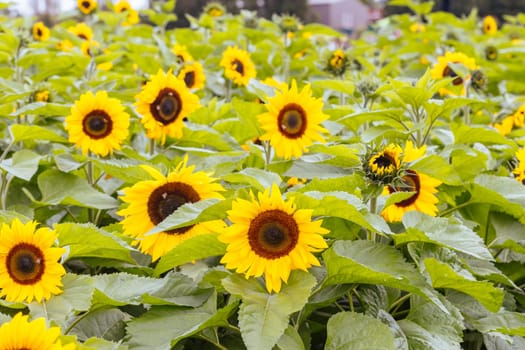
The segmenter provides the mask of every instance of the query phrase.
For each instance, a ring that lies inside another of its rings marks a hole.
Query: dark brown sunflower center
[[[184,76],[184,81],[185,83],[188,88],[192,88],[194,86],[195,82],[195,72],[193,71],[188,71]]]
[[[90,9],[91,7],[91,2],[89,1],[82,1],[82,4],[81,2],[82,7],[86,9]]]
[[[389,186],[388,188],[390,193],[399,192],[399,191],[408,192],[415,192],[413,195],[395,204],[396,206],[401,207],[406,207],[414,203],[417,199],[419,195],[420,191],[420,179],[418,175],[415,171],[411,170],[406,170],[407,174],[402,177],[402,184],[398,186],[393,186],[395,187]]]
[[[239,73],[239,74],[244,75],[244,67],[243,63],[239,60],[235,59],[232,63],[232,69]]]
[[[373,164],[377,165],[378,168],[386,168],[395,164],[395,160],[389,155],[384,153],[375,157],[374,161],[373,159]]]
[[[169,182],[155,189],[149,197],[147,207],[148,205],[148,215],[153,224],[157,225],[181,206],[187,203],[194,203],[200,200],[200,196],[193,187],[185,183],[179,182]],[[189,230],[194,226],[185,226],[187,227],[178,228],[173,230],[165,231],[168,234],[183,234]]]
[[[182,109],[182,102],[178,93],[178,92],[170,88],[165,88],[158,92],[157,97],[150,106],[151,113],[156,120],[165,125],[167,125],[173,122],[178,118],[180,113]]]
[[[293,216],[279,209],[274,209],[262,212],[251,221],[248,233],[249,244],[254,252],[261,257],[268,259],[277,259],[288,254],[296,245],[298,241],[299,231],[298,226]]]
[[[525,178],[521,181],[522,185],[525,185]]]
[[[287,137],[293,139],[301,137],[304,133],[307,126],[307,122],[306,113],[303,108],[299,105],[294,103],[290,103],[283,107],[279,113],[277,120],[278,122],[279,131]]]
[[[453,85],[460,85],[463,83],[463,79],[462,78],[458,76],[458,74],[447,65],[444,70],[443,73],[443,77],[449,77],[456,78],[452,81]],[[452,62],[455,63],[459,63],[457,62]]]
[[[94,139],[100,139],[105,137],[111,133],[113,126],[113,122],[111,118],[106,111],[100,110],[94,110],[87,114],[84,118],[82,123],[83,125],[83,132],[91,138]]]
[[[88,38],[85,34],[81,33],[77,34],[78,37],[85,40],[88,40]]]
[[[43,34],[42,30],[39,28],[37,30],[37,37],[41,37]]]
[[[6,268],[9,275],[17,284],[30,285],[37,283],[41,278],[45,270],[45,262],[43,253],[39,248],[33,245],[25,243],[21,243],[11,248],[7,256],[6,263]]]

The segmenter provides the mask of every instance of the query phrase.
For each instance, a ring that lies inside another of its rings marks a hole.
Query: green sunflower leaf
[[[276,345],[278,349],[285,350],[305,350],[305,346],[302,339],[298,332],[293,326],[289,325],[279,340]]]
[[[56,205],[60,204],[69,205],[99,209],[110,209],[118,207],[118,201],[112,197],[98,191],[88,184],[86,180],[70,173],[64,173],[54,169],[49,169],[40,174],[37,179],[38,185],[42,195],[41,203],[52,205]]]
[[[128,350],[127,346],[119,342],[118,343],[109,341],[99,338],[92,337],[83,342],[83,347],[76,347],[80,350],[89,350],[93,349],[100,350]]]
[[[432,281],[432,286],[435,288],[447,288],[459,291],[469,295],[477,300],[490,311],[495,312],[499,310],[503,303],[504,293],[502,289],[494,287],[492,283],[484,281],[470,280],[460,275],[448,265],[439,261],[434,258],[426,258],[424,262],[425,267]]]
[[[426,350],[430,349],[451,350],[456,350],[461,348],[460,344],[462,341],[464,324],[463,323],[463,318],[459,310],[444,298],[440,298],[447,308],[447,312],[445,312],[431,303],[416,297],[411,297],[411,307],[408,316],[404,319],[397,321],[408,341],[410,350]]]
[[[77,275],[67,273],[62,277],[63,289],[63,294],[55,295],[44,303],[33,302],[28,305],[32,317],[43,317],[54,321],[64,329],[67,328],[68,324],[77,312],[88,311],[91,307],[91,302],[94,290],[93,280],[91,276]]]
[[[407,262],[400,252],[393,247],[368,241],[359,240],[355,241],[336,241],[323,255],[327,270],[326,285],[350,283],[367,284],[377,284],[411,292],[433,302],[439,307],[446,312],[445,308],[437,296],[436,292],[427,284],[424,278],[413,265]]]
[[[42,156],[30,150],[22,149],[22,150],[15,152],[11,158],[0,161],[0,168],[1,168],[12,175],[27,181],[30,181],[34,174],[37,172],[40,160]]]
[[[83,341],[93,337],[102,338],[111,341],[120,341],[125,335],[125,322],[130,320],[131,316],[116,308],[110,309],[100,309],[90,313],[85,317],[84,317],[71,329],[70,333],[77,336],[78,340]]]
[[[440,156],[436,155],[429,155],[416,162],[409,167],[416,171],[430,176],[447,184],[452,185],[461,185],[462,183],[460,176],[456,172],[454,168],[444,159]]]
[[[29,140],[42,140],[61,143],[68,143],[67,139],[48,128],[36,125],[28,125],[14,124],[9,129],[12,136],[13,141],[17,142]]]
[[[62,116],[70,114],[71,106],[54,103],[44,102],[35,102],[26,105],[18,109],[10,115],[17,116],[27,114],[33,114],[45,116]]]
[[[169,270],[178,266],[192,261],[209,257],[223,255],[226,251],[226,245],[218,240],[216,234],[204,234],[191,237],[179,244],[163,256],[157,264],[154,271],[157,276]]]
[[[454,139],[456,144],[470,144],[478,142],[485,144],[506,145],[513,147],[517,146],[514,141],[500,134],[495,130],[490,130],[486,128],[476,127],[471,127],[465,124],[451,124],[451,129],[454,135]]]
[[[124,242],[119,240],[116,236],[97,227],[91,224],[65,223],[55,224],[55,229],[58,236],[60,246],[67,247],[69,251],[67,258],[68,260],[78,258],[98,258],[119,260],[127,262],[131,264],[136,264],[135,260],[133,260],[130,254],[132,248]]]
[[[222,177],[223,180],[234,184],[238,183],[242,183],[246,184],[260,192],[264,192],[267,188],[271,188],[272,184],[280,184],[282,180],[278,174],[255,168],[246,168],[236,173],[228,174]]]
[[[525,337],[525,315],[522,313],[507,311],[503,311],[495,314],[490,314],[487,316],[479,319],[472,322],[475,328],[482,333],[497,332],[509,335],[513,335]]]
[[[355,90],[355,86],[353,82],[348,80],[324,79],[326,80],[315,80],[311,82],[312,88],[313,90],[317,90],[317,89],[321,91],[330,90],[344,93],[348,95],[352,96]]]
[[[359,350],[366,350],[370,349],[379,350],[395,350],[394,337],[390,328],[378,319],[370,316],[353,312],[340,312],[329,318],[327,325],[327,340],[324,350],[342,350],[346,349]]]
[[[257,279],[248,279],[240,275],[233,275],[223,280],[223,285],[230,294],[241,296],[242,302],[239,312],[239,324],[243,341],[248,349],[257,350],[271,350],[283,335],[288,325],[290,315],[302,309],[306,303],[316,282],[314,277],[306,272],[293,270],[288,281],[283,284],[279,293],[269,294],[265,291]]]
[[[216,308],[216,297],[212,296],[207,303],[200,307],[191,309],[182,309],[174,307],[164,306],[154,306],[148,311],[141,316],[135,318],[128,323],[127,330],[130,337],[128,344],[131,348],[139,350],[147,350],[151,349],[168,350],[172,349],[174,345],[183,339],[198,333],[208,328],[224,326],[228,326],[228,319],[238,307],[238,301],[235,301],[218,310]]]
[[[456,219],[452,218],[446,218],[432,217],[416,211],[406,213],[403,217],[403,225],[407,228],[406,232],[392,235],[392,237],[397,247],[411,242],[423,242],[435,244],[455,250],[475,257],[479,259],[493,261],[492,255],[480,237],[476,233]]]

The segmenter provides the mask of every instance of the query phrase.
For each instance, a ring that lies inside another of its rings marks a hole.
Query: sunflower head
[[[220,192],[224,191],[223,187],[214,180],[209,174],[202,171],[194,172],[194,166],[187,166],[187,156],[179,163],[174,171],[165,176],[153,168],[144,166],[145,170],[152,176],[153,180],[140,181],[131,187],[123,189],[124,195],[119,198],[129,205],[117,213],[123,216],[122,224],[125,234],[135,238],[140,250],[151,255],[153,260],[158,259],[181,242],[193,236],[206,233],[219,232],[225,224],[219,220],[200,223],[163,232],[147,235],[148,232],[183,205],[197,202],[201,200],[212,198],[222,199]]]
[[[498,55],[498,51],[496,47],[492,45],[490,45],[486,47],[484,51],[485,53],[485,58],[490,61],[494,61],[497,59]]]
[[[426,28],[424,24],[423,23],[415,22],[417,23],[413,23],[409,28],[410,32],[415,33],[422,33],[426,31]]]
[[[268,103],[265,105],[268,111],[256,117],[265,133],[259,138],[262,140],[267,140],[275,150],[276,155],[285,159],[298,158],[304,153],[308,151],[308,147],[313,144],[314,141],[325,142],[322,133],[328,133],[320,124],[329,117],[322,112],[323,104],[322,100],[312,96],[310,85],[307,85],[299,92],[295,80],[293,80],[291,86],[280,90],[276,90],[276,94],[272,97],[268,98]]]
[[[89,41],[91,41],[93,37],[93,32],[92,28],[85,23],[84,22],[80,22],[75,25],[68,28],[68,31],[74,34],[80,38]]]
[[[458,52],[446,52],[444,56],[438,56],[438,62],[431,68],[431,75],[433,79],[438,79],[447,77],[454,78],[452,82],[453,85],[463,85],[463,78],[458,75],[458,72],[454,71],[450,64],[461,65],[470,72],[478,67],[477,66],[474,59],[465,55],[465,54]]]
[[[16,218],[10,225],[4,224],[0,230],[0,296],[5,296],[5,300],[16,302],[26,302],[47,300],[53,295],[63,293],[60,289],[62,285],[61,278],[66,272],[58,261],[65,252],[65,248],[51,248],[56,238],[56,233],[48,228],[37,228],[37,223],[33,221],[24,224]]]
[[[337,49],[331,53],[329,58],[326,63],[325,70],[337,76],[343,75],[348,67],[350,62],[345,52],[341,49]]]
[[[78,8],[83,14],[87,15],[91,13],[96,9],[97,5],[97,1],[95,0],[77,0],[77,6]]]
[[[212,17],[219,17],[223,16],[226,12],[226,10],[223,5],[219,2],[213,1],[207,3],[202,12]]]
[[[73,49],[74,47],[73,43],[69,40],[65,39],[66,40],[62,40],[56,44],[56,48],[59,50],[64,51],[69,51]]]
[[[39,21],[34,24],[32,28],[32,35],[35,40],[40,41],[47,41],[50,37],[50,30],[43,22]]]
[[[200,89],[204,88],[206,79],[202,65],[199,62],[195,62],[184,64],[182,68],[181,68],[177,77],[182,80],[183,80],[186,85],[189,89]]]
[[[59,338],[61,332],[59,327],[47,327],[45,318],[41,317],[31,321],[28,320],[29,316],[19,312],[9,321],[0,326],[0,349],[34,349],[45,350],[49,349],[56,350],[74,350],[76,347],[75,343],[62,344]]]
[[[193,61],[193,57],[191,55],[188,51],[186,46],[182,45],[175,44],[172,49],[172,53],[176,56],[177,62],[180,64]]]
[[[387,222],[397,222],[401,221],[404,214],[409,211],[419,211],[432,216],[436,216],[438,210],[436,205],[439,201],[435,194],[441,182],[431,177],[407,168],[391,185],[386,186],[383,193],[387,195],[400,192],[410,192],[408,197],[387,207],[382,210],[381,214]]]
[[[251,201],[237,198],[232,204],[232,208],[228,213],[228,219],[232,224],[221,233],[219,240],[227,244],[226,253],[220,261],[229,269],[234,269],[248,278],[252,276],[257,277],[264,275],[265,282],[268,292],[280,292],[282,281],[287,282],[290,272],[295,269],[306,270],[313,265],[318,266],[320,262],[312,253],[321,251],[328,246],[322,236],[329,231],[321,227],[322,220],[312,221],[311,217],[313,210],[307,209],[297,209],[292,199],[284,201],[278,186],[274,184],[272,188],[258,194],[257,199],[251,194]]]
[[[292,15],[285,14],[280,16],[278,15],[274,15],[273,18],[274,21],[279,27],[283,33],[293,33],[297,31],[302,25],[300,21],[296,16]]]
[[[163,144],[167,136],[180,138],[182,137],[183,119],[200,107],[199,98],[189,90],[184,81],[174,76],[170,69],[166,74],[160,69],[157,74],[152,77],[150,81],[143,86],[141,92],[136,95],[137,102],[135,104],[137,110],[142,116],[141,121],[147,132],[148,137],[154,139],[159,139]]]
[[[401,161],[400,155],[402,151],[401,147],[395,144],[391,144],[377,152],[373,152],[364,157],[363,168],[366,177],[370,179],[373,183],[380,184],[389,184],[397,177],[400,169]]]
[[[525,148],[522,148],[517,151],[516,150],[515,156],[517,163],[512,172],[516,180],[521,183],[525,185]]]
[[[478,69],[477,69],[472,72],[471,81],[472,86],[477,90],[482,90],[486,88],[488,82],[487,77],[482,70]]]
[[[124,12],[132,10],[132,8],[130,4],[127,0],[119,0],[114,6],[114,11],[117,13],[124,13]]]
[[[52,96],[50,90],[46,88],[42,88],[35,91],[34,92],[31,97],[31,101],[38,102],[51,102],[52,100]]]
[[[238,85],[246,86],[248,84],[249,80],[256,77],[256,71],[254,63],[252,61],[248,52],[235,46],[236,47],[229,47],[223,52],[221,61],[220,62],[220,66],[224,68],[224,74],[226,78],[231,80]]]
[[[482,24],[482,31],[484,34],[488,34],[490,35],[496,33],[498,30],[498,26],[496,18],[492,16],[488,15],[489,16],[484,17]]]
[[[124,107],[118,99],[110,98],[105,91],[99,91],[94,95],[91,91],[80,96],[71,109],[71,114],[65,118],[65,128],[69,133],[69,141],[75,143],[81,150],[84,155],[89,151],[102,156],[110,154],[115,150],[120,149],[121,143],[128,137],[129,119],[129,115],[125,112]]]

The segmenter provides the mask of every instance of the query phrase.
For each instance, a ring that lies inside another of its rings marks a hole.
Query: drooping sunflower
[[[258,121],[265,132],[260,138],[262,140],[269,140],[272,146],[275,150],[276,155],[285,159],[298,158],[304,153],[308,151],[308,147],[315,141],[323,142],[325,141],[321,133],[328,133],[320,124],[329,117],[322,112],[323,104],[321,99],[312,97],[310,85],[306,85],[299,93],[295,80],[293,80],[290,89],[276,90],[276,95],[268,99],[268,103],[265,105],[268,111],[257,116]]]
[[[77,0],[77,5],[79,9],[83,14],[87,15],[91,13],[96,9],[97,5],[97,1],[95,0]]]
[[[389,183],[396,177],[398,172],[400,169],[401,162],[400,155],[402,151],[401,147],[396,144],[390,144],[380,151],[373,153],[366,157],[363,163],[363,168],[367,177],[371,179],[372,181],[380,183]]]
[[[181,64],[184,63],[193,61],[193,57],[191,55],[188,51],[186,46],[185,45],[181,45],[175,44],[171,50],[176,57],[177,58],[177,62]]]
[[[61,256],[65,253],[66,249],[52,247],[56,237],[56,233],[48,228],[37,228],[37,223],[33,221],[23,224],[19,219],[15,219],[10,225],[4,224],[0,230],[0,296],[5,296],[6,301],[21,302],[27,302],[47,300],[53,295],[62,293],[60,288],[62,284],[61,279],[65,272],[63,266],[58,262]]]
[[[186,85],[190,89],[200,89],[204,88],[206,79],[202,65],[198,62],[188,63],[183,65],[179,72],[177,77],[182,80],[183,80]]]
[[[484,34],[488,34],[490,35],[496,33],[498,30],[498,25],[496,20],[493,16],[487,15],[489,16],[484,17],[482,25],[482,31]]]
[[[436,205],[439,201],[435,195],[437,188],[441,183],[440,181],[424,174],[408,169],[402,177],[397,182],[385,187],[384,194],[392,194],[396,192],[414,192],[411,196],[401,201],[384,208],[381,214],[387,222],[398,222],[402,220],[404,213],[415,210],[433,216],[437,214],[438,210]]]
[[[307,209],[297,209],[293,200],[284,201],[278,186],[274,184],[272,188],[258,194],[257,201],[252,192],[250,201],[237,198],[232,204],[232,208],[228,213],[228,218],[233,223],[220,234],[219,240],[227,244],[227,250],[221,261],[229,269],[234,269],[248,278],[252,276],[257,277],[264,275],[266,287],[269,293],[281,291],[281,281],[287,282],[291,271],[297,269],[306,271],[310,266],[319,266],[319,260],[311,253],[321,251],[328,247],[322,235],[330,232],[322,227],[322,220],[312,221],[311,217],[313,210]]]
[[[256,71],[254,63],[252,61],[248,52],[237,47],[232,47],[230,46],[223,52],[221,61],[220,62],[220,66],[224,68],[224,74],[226,78],[232,80],[236,84],[244,86],[248,84],[249,80],[256,77]]]
[[[137,110],[142,116],[141,122],[146,129],[148,137],[154,139],[160,139],[163,145],[167,136],[179,138],[182,137],[182,131],[184,124],[182,119],[200,107],[199,98],[187,88],[185,82],[174,76],[170,69],[166,74],[160,69],[142,89],[140,93],[136,95],[137,102],[135,103]]]
[[[212,17],[218,17],[223,16],[226,12],[225,8],[224,7],[220,2],[212,1],[207,4],[204,8],[203,12],[208,15]]]
[[[93,29],[86,24],[87,23],[81,22],[75,25],[68,28],[68,31],[74,34],[80,38],[89,41],[91,41],[93,37]]]
[[[65,128],[69,133],[69,141],[76,144],[81,150],[84,155],[89,151],[102,156],[105,156],[120,148],[122,141],[127,138],[130,120],[129,114],[125,112],[124,107],[118,99],[109,97],[105,91],[99,91],[94,95],[91,91],[80,96],[71,109],[71,114],[65,118]]]
[[[9,321],[0,326],[0,350],[15,350],[19,349],[36,350],[74,350],[76,347],[75,343],[69,343],[63,346],[58,338],[61,333],[60,327],[53,327],[47,328],[45,318],[41,317],[29,322],[28,319],[30,317],[19,312]]]
[[[206,199],[213,198],[224,199],[219,192],[224,191],[223,187],[219,184],[208,174],[202,171],[194,172],[194,166],[187,166],[187,157],[173,171],[165,176],[153,168],[144,166],[154,180],[141,181],[130,187],[123,189],[124,195],[120,197],[122,201],[129,204],[126,208],[120,210],[118,214],[124,217],[122,223],[125,234],[135,238],[140,250],[152,256],[154,262],[180,243],[196,235],[216,232],[220,232],[224,226],[224,222],[220,220],[209,221],[154,234],[146,235],[152,228],[161,222],[181,206],[187,203],[193,203]]]
[[[32,34],[34,39],[38,41],[47,41],[50,37],[50,30],[43,22],[39,21],[34,24],[32,28]]]

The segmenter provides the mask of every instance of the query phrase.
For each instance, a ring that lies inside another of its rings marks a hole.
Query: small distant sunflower
[[[482,25],[482,29],[483,33],[488,34],[493,34],[497,32],[498,30],[498,25],[496,20],[495,17],[489,15],[489,16],[484,17]]]
[[[222,53],[222,58],[219,65],[224,68],[224,75],[238,85],[246,86],[251,78],[256,78],[256,73],[255,66],[250,57],[250,55],[247,51],[234,47],[229,47]]]
[[[337,76],[343,75],[349,65],[349,61],[347,56],[344,51],[340,49],[337,49],[333,52],[332,52],[328,60],[325,70],[326,70]]]
[[[34,24],[32,28],[32,34],[34,39],[38,41],[47,41],[50,37],[50,30],[43,22],[39,21]]]
[[[136,24],[140,22],[140,18],[139,13],[137,10],[132,10],[129,10],[125,21],[122,22],[122,26],[130,26]]]
[[[81,22],[75,25],[68,28],[68,31],[74,34],[80,38],[89,41],[91,41],[93,37],[93,29],[86,24],[87,23]]]
[[[33,101],[38,102],[50,102],[51,100],[51,94],[49,90],[44,88],[45,89],[40,89],[34,92],[32,98]]]
[[[401,162],[400,155],[402,152],[401,146],[394,144],[390,144],[380,151],[372,154],[365,158],[363,165],[366,176],[376,183],[389,183],[396,177],[398,172],[400,169]]]
[[[193,57],[191,55],[188,51],[186,46],[176,44],[172,49],[173,54],[177,57],[177,62],[181,64],[193,61]]]
[[[497,59],[498,55],[498,51],[496,47],[491,45],[485,48],[485,58],[490,61],[494,61]]]
[[[269,140],[272,146],[275,150],[276,155],[285,159],[298,158],[303,154],[314,141],[324,142],[325,141],[321,133],[328,133],[320,124],[329,117],[322,112],[323,104],[321,99],[312,97],[310,85],[306,85],[299,93],[295,80],[293,80],[290,89],[276,90],[276,95],[268,99],[268,103],[265,105],[268,111],[257,116],[258,121],[265,132],[260,138],[262,140]]]
[[[56,44],[56,48],[62,51],[69,51],[73,49],[74,47],[73,43],[69,40],[66,39],[61,41]]]
[[[140,93],[136,95],[137,102],[135,103],[138,113],[142,115],[141,121],[146,129],[148,137],[154,139],[160,139],[163,145],[167,136],[179,138],[182,137],[183,119],[188,115],[200,107],[199,98],[187,88],[185,82],[175,77],[171,71],[165,73],[160,69],[142,89]]]
[[[300,29],[302,25],[301,21],[295,16],[293,15],[285,15],[287,14],[279,16],[280,15],[274,15],[273,19],[277,24],[283,33],[293,33]]]
[[[127,11],[132,10],[132,8],[129,2],[125,0],[121,0],[115,4],[114,7],[114,11],[117,13],[122,13]]]
[[[446,52],[444,56],[438,56],[438,62],[431,68],[431,75],[433,79],[438,79],[448,77],[456,78],[452,82],[453,85],[459,85],[463,84],[463,79],[455,72],[449,67],[449,63],[457,64],[461,64],[471,71],[477,68],[474,58],[469,57],[462,53],[458,52]]]
[[[102,156],[112,153],[116,149],[120,149],[122,141],[126,139],[128,135],[129,121],[129,114],[125,112],[124,107],[118,99],[108,97],[107,92],[103,91],[98,91],[95,96],[92,92],[88,92],[80,96],[71,109],[71,114],[65,118],[65,128],[69,133],[69,141],[75,143],[81,150],[84,155],[89,151]]]
[[[202,65],[198,62],[188,63],[183,65],[183,66],[179,72],[177,77],[185,82],[186,86],[190,89],[200,89],[204,88],[206,79]]]
[[[319,260],[311,253],[321,251],[328,247],[322,235],[326,234],[330,231],[323,228],[321,220],[311,221],[312,209],[297,209],[293,200],[284,201],[282,197],[278,186],[274,184],[272,188],[258,194],[258,199],[251,193],[251,201],[237,198],[232,204],[232,208],[228,213],[228,219],[233,223],[222,232],[218,239],[227,244],[227,250],[221,261],[229,269],[234,269],[248,278],[252,276],[257,277],[264,275],[266,287],[269,293],[280,291],[282,281],[287,283],[291,270],[301,269],[305,271],[312,266],[320,266]]]
[[[94,11],[96,9],[97,5],[97,1],[95,0],[77,0],[77,5],[79,9],[83,14],[87,15]]]
[[[207,4],[204,8],[204,13],[212,17],[218,17],[222,16],[227,12],[222,4],[218,2],[212,1]]]
[[[517,181],[525,185],[525,148],[523,148],[516,151],[515,155],[518,162],[517,166],[513,169],[513,173]]]
[[[56,233],[48,228],[36,228],[37,223],[33,221],[24,224],[18,219],[14,219],[11,225],[3,224],[0,231],[0,296],[5,296],[6,301],[19,302],[27,302],[47,300],[53,295],[62,293],[61,289],[62,283],[61,278],[66,272],[58,261],[65,252],[65,248],[51,248],[56,238]]]
[[[30,317],[19,312],[9,321],[0,326],[0,350],[16,350],[20,349],[35,350],[74,350],[76,347],[75,343],[69,343],[63,346],[59,338],[61,331],[59,327],[47,327],[45,318],[41,317],[29,322],[28,319]]]
[[[415,210],[433,216],[437,214],[438,210],[436,205],[439,201],[435,195],[437,188],[441,183],[440,181],[424,174],[408,169],[402,177],[394,184],[385,187],[384,194],[392,194],[396,192],[415,192],[410,197],[384,208],[381,214],[387,222],[398,222],[402,220],[404,213]]]
[[[153,261],[158,259],[183,241],[200,234],[219,232],[223,229],[225,223],[221,220],[214,220],[172,230],[149,235],[145,234],[157,225],[181,206],[187,203],[195,203],[201,200],[212,198],[224,199],[219,192],[224,191],[223,187],[219,184],[208,174],[202,171],[194,172],[194,166],[187,166],[187,157],[176,168],[176,169],[166,176],[148,166],[143,167],[155,180],[141,181],[123,190],[124,195],[120,197],[122,201],[129,204],[125,209],[121,209],[118,214],[123,216],[122,224],[125,234],[135,238],[141,251],[152,256]]]
[[[409,30],[413,33],[422,33],[426,31],[426,28],[424,24],[417,22],[415,23],[413,23],[409,28]]]

